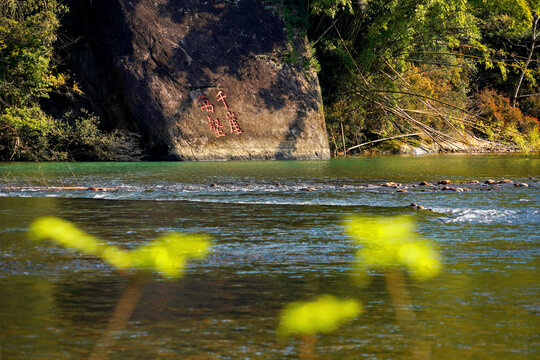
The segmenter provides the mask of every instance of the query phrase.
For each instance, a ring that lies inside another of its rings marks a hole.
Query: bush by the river
[[[0,115],[0,160],[58,161],[73,160],[99,160],[128,161],[139,160],[142,156],[138,135],[124,130],[116,130],[107,133],[99,129],[99,118],[83,110],[77,115],[71,112],[66,113],[60,120],[45,114],[39,107],[25,109],[7,109],[6,113]]]

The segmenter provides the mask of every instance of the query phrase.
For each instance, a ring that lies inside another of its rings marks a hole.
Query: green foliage
[[[187,235],[176,233],[165,235],[132,251],[123,250],[113,245],[106,244],[97,238],[84,232],[72,223],[56,217],[42,217],[31,223],[29,235],[32,239],[39,241],[49,239],[61,246],[100,258],[117,269],[122,270],[135,269],[148,272],[155,271],[165,278],[172,279],[182,276],[187,259],[204,257],[208,252],[210,243],[209,237],[202,235]]]
[[[121,161],[138,160],[142,155],[139,145],[139,140],[138,136],[130,132],[118,130],[108,133],[99,130],[99,118],[82,109],[78,116],[71,112],[66,112],[61,119],[54,119],[43,112],[37,105],[33,107],[12,107],[5,109],[4,113],[0,115],[0,160],[54,160],[58,161],[69,160],[114,160]]]
[[[310,4],[310,9],[313,14],[317,15],[322,13],[334,19],[337,13],[344,10],[352,13],[353,10],[352,5],[352,0],[313,0]]]
[[[146,269],[154,269],[164,276],[175,278],[180,276],[185,266],[185,261],[190,258],[202,258],[208,253],[209,247],[209,239],[205,236],[186,235],[177,233],[173,233],[161,237],[131,252],[130,256],[134,265],[139,268]]]
[[[347,147],[379,138],[403,133],[426,132],[439,143],[449,142],[447,134],[454,136],[466,130],[466,125],[477,120],[467,118],[468,96],[477,89],[481,90],[486,84],[495,83],[509,94],[517,87],[517,79],[522,73],[528,93],[538,93],[537,82],[540,78],[537,51],[533,54],[531,63],[525,50],[530,46],[531,27],[539,12],[538,1],[518,0],[365,0],[356,2],[324,0],[309,3],[311,14],[308,35],[315,44],[321,69],[319,74],[327,112],[327,124],[334,149],[341,148],[343,135]],[[341,123],[345,133],[341,135]]]
[[[358,301],[351,299],[342,300],[330,295],[322,295],[315,300],[310,302],[293,302],[287,305],[282,311],[280,315],[280,322],[278,330],[279,335],[285,337],[291,335],[313,335],[319,333],[326,333],[334,330],[344,323],[353,319],[359,315],[363,310],[361,305]]]
[[[366,270],[370,268],[386,269],[404,266],[410,271],[413,278],[421,281],[429,279],[437,275],[442,270],[438,253],[428,241],[418,236],[415,232],[415,225],[413,221],[406,217],[382,218],[375,218],[355,216],[347,220],[345,227],[347,234],[361,247],[356,254],[355,274],[363,278],[366,274]]]
[[[493,31],[497,31],[506,35],[518,35],[528,31],[534,14],[540,12],[540,6],[538,0],[470,0],[473,6],[472,11],[476,12],[478,20]]]
[[[478,25],[482,33],[482,41],[490,58],[486,63],[486,67],[477,74],[477,85],[479,89],[486,88],[494,88],[511,98],[514,107],[520,94],[533,94],[539,92],[538,83],[540,76],[539,66],[540,58],[538,51],[538,35],[540,31],[540,3],[536,0],[474,0],[472,10],[476,17]],[[500,74],[491,66],[495,63],[500,70]]]
[[[53,140],[57,144],[57,148],[67,155],[67,159],[86,160],[105,160],[128,161],[141,159],[142,153],[139,147],[139,137],[135,134],[127,131],[117,130],[107,133],[104,132],[99,129],[99,118],[83,109],[77,117],[71,112],[66,113],[63,117],[57,124],[57,133],[53,135]]]
[[[137,135],[123,131],[105,133],[98,128],[99,118],[83,110],[77,117],[69,111],[60,119],[55,119],[43,112],[40,101],[48,98],[51,92],[68,92],[77,94],[81,93],[76,84],[70,81],[67,75],[57,72],[57,60],[54,49],[61,16],[68,10],[62,2],[54,0],[1,0],[0,5],[0,160],[135,160],[141,157]]]
[[[37,106],[32,106],[30,107],[6,107],[0,115],[0,126],[6,131],[18,131],[22,135],[45,134],[50,128],[54,121],[49,117]]]
[[[50,90],[65,85],[66,79],[65,75],[55,74],[53,60],[53,45],[56,39],[56,32],[59,26],[59,16],[66,11],[66,7],[54,0],[47,1],[31,0],[20,1],[6,0],[0,3],[0,97],[2,106],[31,106],[40,98],[47,97]]]

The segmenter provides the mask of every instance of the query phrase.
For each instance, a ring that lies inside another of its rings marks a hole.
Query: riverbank
[[[512,153],[517,154],[522,153],[526,154],[540,151],[535,146],[521,147],[515,144],[504,144],[497,142],[493,142],[471,137],[462,142],[455,142],[439,143],[424,141],[412,142],[399,142],[391,140],[387,142],[383,142],[371,147],[367,147],[361,150],[355,149],[355,152],[348,152],[346,156],[388,155],[394,154],[409,155],[464,154],[508,154]],[[333,157],[343,157],[343,151],[338,151]]]

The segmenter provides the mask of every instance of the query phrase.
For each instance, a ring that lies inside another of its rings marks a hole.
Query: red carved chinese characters
[[[219,137],[226,136],[226,133],[225,133],[220,129],[224,127],[222,126],[218,118],[212,119],[213,118],[209,115],[207,115],[208,121],[209,126],[210,124],[210,129],[215,133],[216,137]]]
[[[240,128],[234,112],[228,110],[227,117],[229,121],[231,132],[235,134],[242,134],[243,132]]]
[[[208,123],[210,126],[210,130],[214,132],[216,137],[222,137],[227,135],[221,128],[223,128],[218,118],[213,119],[210,115],[207,115]],[[214,107],[208,99],[207,95],[203,93],[199,93],[197,96],[201,110],[201,111],[215,113]]]
[[[240,127],[237,119],[235,113],[230,110],[225,100],[227,96],[220,90],[216,96],[218,102],[222,102],[227,111],[227,119],[229,120],[230,130],[232,134],[238,135],[243,133]],[[222,125],[217,117],[215,119],[211,116],[207,114],[208,123],[210,126],[210,130],[214,132],[216,137],[222,137],[228,135],[221,129],[225,126]],[[213,104],[211,104],[206,94],[200,92],[197,96],[201,110],[201,111],[215,113],[215,109]]]
[[[224,91],[219,91],[217,95],[216,96],[218,102],[222,100],[223,104],[228,111],[227,113],[227,117],[229,121],[230,127],[232,133],[238,135],[243,133],[243,132],[240,127],[237,119],[235,113],[230,110],[225,100],[227,96],[222,92]]]
[[[208,100],[204,100],[200,102],[201,108],[201,110],[206,112],[210,112],[214,113],[214,106],[208,102],[210,101]]]
[[[206,95],[207,94],[201,93],[199,94],[198,95],[199,103],[203,112],[210,112],[214,113],[214,106],[211,104],[210,103]]]
[[[221,101],[222,101],[226,109],[229,110],[229,108],[225,100],[225,99],[227,96],[220,90],[216,96],[218,102]]]

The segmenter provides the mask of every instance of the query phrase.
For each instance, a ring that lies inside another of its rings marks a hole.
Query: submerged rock
[[[279,159],[325,159],[330,157],[320,89],[316,73],[287,59],[310,55],[306,39],[299,37],[291,43],[284,23],[274,8],[256,0],[173,1],[169,0],[93,0],[79,2],[84,19],[83,38],[73,57],[74,65],[96,112],[113,124],[121,124],[142,133],[149,153],[153,158],[179,160]]]

